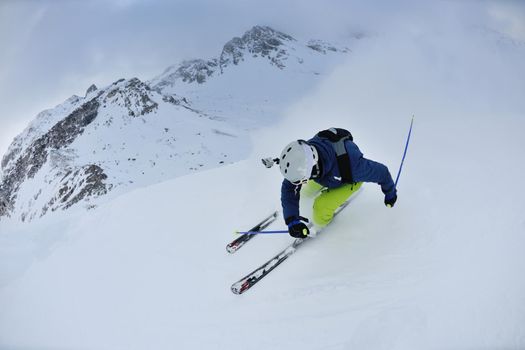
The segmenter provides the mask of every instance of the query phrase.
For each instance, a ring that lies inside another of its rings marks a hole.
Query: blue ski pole
[[[398,181],[401,173],[404,161],[406,156],[409,143],[412,129],[414,118],[414,116],[413,115],[411,122],[409,131],[405,147],[404,152],[401,163],[399,169],[396,179],[395,184],[396,189],[397,187]]]
[[[235,233],[240,234],[246,234],[250,235],[261,234],[272,234],[287,233],[290,231],[286,230],[276,230],[274,231],[235,231]]]

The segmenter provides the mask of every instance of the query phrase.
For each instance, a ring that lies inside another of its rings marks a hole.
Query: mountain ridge
[[[105,87],[99,88],[93,84],[87,89],[84,97],[74,95],[55,107],[41,112],[13,142],[1,161],[2,177],[0,185],[0,218],[14,215],[23,221],[29,221],[59,209],[67,209],[82,202],[87,209],[95,207],[98,199],[118,189],[124,190],[236,161],[246,157],[249,151],[249,129],[271,123],[292,97],[277,93],[277,86],[289,86],[288,91],[301,94],[320,77],[318,72],[331,65],[316,57],[336,53],[348,53],[346,48],[339,49],[322,41],[299,42],[291,36],[265,26],[256,26],[241,35],[228,41],[218,57],[207,60],[201,59],[187,60],[166,69],[163,74],[149,81],[142,81],[138,78],[120,79]],[[266,78],[265,94],[246,88],[255,81],[260,82]],[[259,76],[261,70],[268,70],[268,74]],[[308,60],[315,61],[313,66],[307,66]],[[241,73],[232,67],[244,67]],[[196,86],[201,90],[191,90]]]

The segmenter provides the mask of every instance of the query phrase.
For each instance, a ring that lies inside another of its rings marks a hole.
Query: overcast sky
[[[218,55],[224,43],[233,37],[238,36],[256,24],[268,25],[298,38],[315,38],[342,41],[356,31],[386,32],[400,25],[416,32],[433,21],[445,28],[448,21],[497,30],[519,42],[525,42],[525,9],[522,1],[445,1],[441,2],[409,1],[368,1],[332,0],[325,1],[283,0],[250,1],[236,0],[193,0],[189,1],[175,0],[107,0],[101,1],[75,0],[0,0],[0,157],[4,154],[11,141],[40,111],[57,105],[73,94],[84,95],[86,89],[93,83],[104,86],[120,78],[132,78],[149,79],[161,73],[166,67],[187,58],[207,58]]]

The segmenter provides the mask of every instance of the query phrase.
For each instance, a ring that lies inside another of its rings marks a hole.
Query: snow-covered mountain
[[[204,169],[212,168],[244,158],[249,154],[250,145],[249,130],[266,125],[280,118],[285,107],[314,87],[316,82],[339,62],[347,58],[349,50],[316,40],[301,42],[288,35],[268,27],[256,26],[239,38],[234,38],[225,44],[221,53],[215,58],[190,60],[168,68],[164,73],[147,82],[136,79],[121,79],[101,89],[92,84],[84,97],[74,96],[52,109],[41,112],[31,124],[11,144],[1,163],[3,175],[0,187],[0,216],[13,216],[25,221],[40,217],[49,212],[81,204],[87,208],[95,206],[101,196],[121,193],[131,189]]]

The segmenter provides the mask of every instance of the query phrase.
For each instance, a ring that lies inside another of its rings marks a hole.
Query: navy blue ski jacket
[[[386,200],[389,200],[396,196],[396,188],[388,168],[383,164],[364,158],[362,153],[354,142],[347,140],[345,145],[350,161],[351,171],[354,182],[371,182],[379,184]],[[314,180],[323,186],[329,188],[336,188],[343,185],[338,166],[336,154],[330,141],[316,135],[316,136],[306,142],[316,147],[321,163],[321,174]],[[294,185],[285,178],[282,183],[281,192],[281,202],[283,209],[283,216],[285,220],[289,218],[299,218],[299,208],[300,190],[301,186]]]

